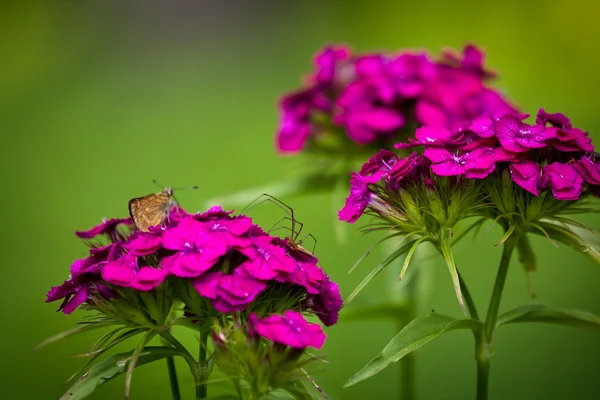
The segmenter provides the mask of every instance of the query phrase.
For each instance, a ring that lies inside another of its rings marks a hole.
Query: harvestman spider
[[[316,238],[311,234],[307,234],[303,239],[298,240],[303,228],[303,223],[295,219],[293,208],[289,206],[273,196],[265,193],[254,200],[250,203],[242,210],[242,215],[263,203],[268,202],[274,204],[281,209],[287,212],[288,216],[280,219],[268,230],[269,233],[278,229],[286,229],[290,231],[290,235],[284,238],[288,243],[289,247],[294,250],[314,258],[314,252],[317,242]],[[313,248],[311,253],[301,245],[309,236],[314,242]],[[291,221],[291,227],[277,227],[278,224],[286,220]],[[298,231],[296,231],[296,225],[298,225]]]
[[[273,196],[265,193],[254,200],[245,207],[241,213],[244,214],[263,203],[268,202],[273,203],[281,209],[287,212],[288,216],[280,219],[268,230],[268,233],[277,229],[290,229],[290,235],[284,238],[291,249],[299,252],[311,258],[315,258],[314,253],[317,241],[315,237],[311,234],[306,235],[302,240],[298,240],[303,228],[303,223],[295,219],[293,208],[289,206]],[[303,373],[308,380],[325,399],[328,399],[327,395],[308,373],[304,368],[300,368]],[[314,244],[312,253],[300,245],[309,237],[313,238]],[[291,227],[275,227],[285,220],[291,221]],[[326,361],[312,355],[316,359],[326,362]],[[296,223],[298,226],[298,230],[296,233]]]

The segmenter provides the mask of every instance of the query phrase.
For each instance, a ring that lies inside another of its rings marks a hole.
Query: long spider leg
[[[262,194],[245,206],[241,213],[244,214],[258,206],[266,202],[271,200],[269,199],[267,194]]]

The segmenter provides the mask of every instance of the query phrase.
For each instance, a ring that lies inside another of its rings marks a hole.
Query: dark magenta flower
[[[393,78],[394,86],[399,95],[405,98],[416,98],[422,94],[426,84],[429,81],[435,76],[435,66],[425,53],[402,53],[393,59],[389,64],[389,73]]]
[[[547,113],[544,109],[540,109],[536,119],[536,123],[542,126],[550,125],[556,128],[556,137],[549,141],[550,145],[563,152],[592,152],[594,149],[591,138],[589,138],[588,133],[573,127],[568,117],[561,113]]]
[[[325,272],[316,264],[316,260],[313,262],[305,262],[297,260],[295,262],[295,268],[283,281],[293,283],[304,287],[307,293],[314,294],[320,293],[323,282],[326,277]]]
[[[70,314],[78,307],[89,299],[90,292],[96,287],[96,283],[90,280],[86,280],[79,277],[72,277],[59,286],[52,287],[47,295],[46,303],[64,299],[57,311],[61,311],[65,314]]]
[[[394,142],[406,141],[408,132],[404,128],[422,125],[453,130],[474,119],[483,116],[497,117],[515,109],[498,92],[486,86],[484,79],[493,75],[483,69],[483,53],[473,46],[467,46],[461,56],[446,54],[439,60],[434,60],[425,53],[403,52],[392,54],[377,52],[365,54],[351,55],[346,48],[327,47],[315,59],[316,71],[308,81],[304,89],[285,96],[280,103],[281,121],[277,134],[278,151],[295,152],[303,149],[307,141],[315,144],[310,150],[319,150],[323,144],[328,151],[335,150],[332,146],[340,146],[339,151],[346,151],[345,142],[336,137],[342,135],[361,147],[371,144],[390,149]]]
[[[405,124],[405,119],[400,112],[385,105],[381,97],[377,95],[377,90],[363,82],[355,82],[347,87],[336,101],[336,106],[340,109],[340,114],[335,117],[335,122],[345,127],[348,135],[353,141],[359,144],[365,144],[373,142],[379,136],[384,135],[390,135]]]
[[[176,227],[166,230],[163,234],[162,239],[164,248],[177,251],[176,253],[162,259],[161,263],[161,267],[172,275],[180,277],[196,277],[209,270],[218,260],[222,256],[227,252],[228,248],[226,243],[208,234],[203,232],[204,227],[202,223],[190,217],[181,221]]]
[[[392,167],[388,174],[387,178],[390,182],[394,183],[395,187],[399,185],[402,180],[406,177],[412,175],[418,166],[422,165],[423,161],[424,161],[422,157],[416,153],[411,153],[408,157],[398,160]]]
[[[326,277],[321,288],[320,293],[309,297],[309,302],[312,304],[311,309],[319,318],[325,326],[331,326],[337,323],[340,311],[343,305],[343,301],[337,284]]]
[[[484,69],[484,62],[485,54],[475,46],[471,44],[464,47],[462,57],[451,50],[442,51],[443,58],[451,64],[458,65],[464,70],[480,76],[488,78],[495,76],[495,73]]]
[[[251,314],[249,321],[256,333],[269,340],[294,348],[303,349],[307,347],[322,348],[325,340],[325,335],[318,324],[308,323],[299,312],[288,310],[282,315],[272,315],[265,318],[257,318],[255,314]]]
[[[487,116],[482,116],[472,121],[469,126],[470,130],[475,133],[479,136],[483,138],[487,138],[495,136],[495,127],[497,120],[491,117]]]
[[[541,168],[539,164],[533,161],[525,160],[511,163],[509,167],[512,179],[516,184],[536,196],[538,196],[538,187],[541,177]]]
[[[509,151],[519,153],[528,151],[532,149],[546,147],[546,142],[550,139],[556,137],[556,129],[552,128],[547,128],[541,125],[530,125],[522,122],[523,115],[513,114],[506,114],[497,121],[495,128],[496,136],[503,148]]]
[[[230,247],[247,247],[251,242],[248,238],[244,236],[249,230],[253,224],[250,218],[244,216],[240,216],[235,218],[225,218],[215,219],[202,223],[199,227],[200,234],[204,234],[211,237],[213,240],[225,243]]]
[[[337,213],[340,220],[350,222],[348,223],[353,223],[363,214],[371,199],[371,193],[368,188],[368,185],[379,180],[379,178],[373,181],[357,173],[352,173],[350,181],[350,193],[346,200],[345,206]]]
[[[466,174],[468,178],[483,179],[493,171],[497,160],[497,156],[493,148],[485,147],[481,147],[465,153],[453,153],[443,148],[430,147],[425,149],[423,155],[432,162],[431,168],[434,173],[441,176],[449,176]]]
[[[395,148],[400,149],[406,149],[421,146],[446,146],[459,144],[459,140],[462,135],[460,132],[456,133],[451,133],[447,128],[439,127],[424,126],[417,129],[415,133],[415,139],[409,138],[407,143],[399,143],[394,145]]]
[[[573,165],[582,176],[586,182],[592,185],[600,185],[600,158],[597,154],[595,155],[586,155],[576,162]]]
[[[267,287],[267,283],[256,279],[247,274],[243,269],[238,268],[231,274],[226,274],[220,271],[207,273],[195,278],[192,282],[195,288],[200,295],[212,300],[212,304],[218,312],[233,312],[243,310]]]
[[[378,99],[384,104],[391,104],[396,96],[396,90],[393,77],[390,73],[391,72],[388,66],[388,61],[385,56],[378,54],[370,54],[356,58],[355,63],[356,76],[374,90]]]
[[[252,245],[238,250],[243,254],[249,258],[239,268],[244,270],[251,276],[257,279],[264,280],[269,280],[278,277],[284,277],[294,271],[296,267],[295,262],[286,252],[284,248],[271,243],[274,239],[269,236],[252,237]]]
[[[114,242],[116,243],[101,247],[93,247],[89,250],[90,256],[85,259],[77,260],[71,265],[71,275],[75,277],[81,275],[86,274],[99,275],[104,265],[110,261],[115,260],[121,256],[123,245],[122,247],[122,242]]]
[[[277,148],[283,152],[294,152],[302,150],[309,136],[314,133],[315,128],[310,119],[312,112],[320,110],[326,112],[330,110],[330,106],[318,88],[311,88],[303,91],[292,93],[282,98],[279,105],[281,116],[277,136]]]
[[[204,222],[222,219],[226,219],[227,220],[232,219],[231,215],[234,211],[232,210],[228,211],[224,211],[221,206],[217,205],[209,208],[206,212],[193,214],[194,219]]]
[[[151,227],[149,232],[137,232],[128,237],[127,243],[123,246],[133,255],[138,256],[143,256],[151,254],[157,251],[162,245],[162,239],[160,234],[154,233],[156,231],[160,231],[162,234],[162,229],[156,229],[155,227]]]
[[[388,150],[382,149],[361,166],[359,174],[364,177],[373,177],[368,180],[378,180],[382,177],[388,175],[398,160],[398,156],[394,153]]]
[[[555,162],[545,166],[542,170],[542,178],[539,185],[543,188],[549,187],[557,200],[577,200],[582,192],[583,186],[583,178],[573,165]]]
[[[340,61],[344,61],[350,59],[350,51],[347,47],[341,46],[328,46],[316,55],[314,59],[314,63],[318,71],[312,76],[312,80],[317,83],[327,85],[331,84],[336,76],[336,72],[339,73],[338,66],[339,68]]]
[[[102,270],[102,276],[103,280],[114,285],[124,287],[129,287],[143,291],[148,291],[160,285],[167,276],[168,271],[164,269],[145,265],[139,266],[139,257],[128,254],[118,259],[107,263]]]
[[[102,234],[106,234],[113,242],[118,240],[117,230],[118,226],[123,225],[131,225],[131,218],[116,218],[115,219],[103,220],[102,223],[86,231],[76,231],[75,233],[79,238],[84,239],[91,239]]]

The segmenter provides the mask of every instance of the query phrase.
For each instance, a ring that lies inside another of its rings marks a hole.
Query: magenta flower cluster
[[[484,54],[475,47],[468,45],[461,56],[448,52],[443,53],[440,60],[435,60],[425,52],[402,52],[398,54],[371,53],[353,55],[347,47],[335,46],[327,47],[317,54],[314,60],[316,71],[308,76],[306,87],[283,97],[280,103],[280,122],[277,134],[277,149],[282,152],[296,152],[302,150],[308,143],[333,130],[342,130],[350,141],[359,145],[392,140],[398,141],[397,133],[403,129],[408,130],[424,125],[436,128],[457,129],[465,122],[483,115],[489,115],[494,118],[515,110],[500,94],[486,85],[485,79],[494,76],[483,68]]]
[[[93,306],[98,299],[109,299],[119,295],[119,287],[140,291],[151,291],[171,280],[188,281],[199,295],[209,300],[217,313],[233,313],[253,309],[252,302],[259,302],[279,287],[302,294],[298,309],[316,314],[326,326],[336,324],[342,303],[338,287],[319,266],[317,258],[283,239],[269,235],[244,215],[235,216],[219,207],[214,207],[202,214],[189,214],[180,209],[173,209],[166,225],[153,227],[147,232],[133,231],[130,219],[112,219],[85,232],[76,232],[91,245],[89,256],[72,264],[70,278],[61,285],[53,288],[48,293],[47,302],[64,299],[59,309],[68,314],[84,303]],[[293,337],[294,326],[307,327],[300,313],[281,316],[270,316],[257,324],[258,333],[270,331],[264,336],[295,347],[300,343],[311,345],[319,344],[323,334],[318,326],[306,329],[314,338],[307,338],[304,330],[295,330],[299,333]],[[280,326],[290,335],[274,335]],[[283,328],[283,317],[289,320],[288,328]],[[108,244],[102,244],[100,238],[108,238]],[[271,323],[272,329],[261,328]]]
[[[551,114],[540,108],[534,124],[529,124],[524,121],[529,115],[510,112],[497,117],[485,116],[463,124],[455,130],[427,126],[417,129],[414,139],[395,145],[400,149],[424,147],[422,155],[414,153],[405,158],[401,158],[391,151],[382,150],[366,162],[358,173],[353,173],[350,183],[350,194],[343,209],[339,213],[340,219],[352,223],[360,217],[372,200],[373,193],[368,186],[383,181],[388,188],[396,189],[414,182],[422,182],[433,185],[432,177],[463,176],[467,179],[484,179],[499,169],[507,168],[514,183],[537,197],[541,191],[550,190],[556,200],[577,200],[586,189],[597,196],[600,192],[600,156],[596,153],[587,132],[574,127],[566,116],[559,113]]]

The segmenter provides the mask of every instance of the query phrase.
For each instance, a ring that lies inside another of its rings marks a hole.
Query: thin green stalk
[[[201,326],[200,331],[199,356],[196,373],[196,378],[195,382],[196,388],[196,399],[206,399],[208,396],[207,375],[208,371],[207,356],[207,346],[209,330],[207,330],[205,326]]]
[[[476,352],[475,356],[477,363],[477,400],[486,400],[488,396],[489,368],[492,355],[493,357],[492,341],[503,291],[512,254],[519,241],[518,234],[512,233],[503,244],[503,249],[500,264],[498,269],[494,286],[487,312],[483,330],[476,335]]]
[[[172,400],[180,400],[181,398],[176,369],[174,359],[173,357],[168,357],[166,361],[167,362],[167,366],[170,384],[171,388]]]
[[[458,279],[459,277],[460,287],[462,292],[466,307],[468,311],[471,318],[477,320],[479,319],[479,316],[476,307],[475,303],[465,282],[457,268]]]
[[[477,362],[477,382],[476,395],[478,400],[483,400],[488,398],[489,367],[490,365],[489,360],[483,360]],[[477,341],[478,346],[481,344]],[[483,345],[483,342],[480,343]]]
[[[396,319],[399,331],[403,328],[416,317],[417,283],[419,273],[418,268],[409,270],[410,276],[403,277],[408,281],[403,288],[399,291],[398,282],[398,275],[399,271],[403,266],[404,258],[400,257],[394,263],[386,268],[387,280],[389,283],[386,285],[389,299],[396,304],[402,304],[403,313],[396,311]],[[398,362],[398,383],[399,399],[404,400],[412,400],[416,398],[415,377],[415,364],[416,358],[413,353],[409,353]],[[392,241],[388,241],[383,247],[385,251],[396,250],[397,243]]]
[[[195,368],[196,363],[194,358],[184,346],[171,334],[169,330],[159,330],[158,333],[165,341],[169,343],[182,352],[184,357],[188,364],[193,373]]]
[[[413,400],[415,397],[415,361],[414,352],[409,353],[400,360],[400,375],[399,379],[400,385],[400,399],[405,400]]]
[[[206,346],[208,339],[208,334],[205,329],[200,329],[200,349],[198,357],[198,368],[196,372],[196,399],[206,399],[208,396],[208,386],[206,382],[206,372],[207,368],[206,361]]]
[[[181,398],[180,391],[178,383],[177,373],[175,363],[173,357],[168,357],[166,360],[169,379],[171,388],[172,400],[180,400]],[[169,343],[165,338],[161,337],[161,341],[164,345],[168,345]]]

